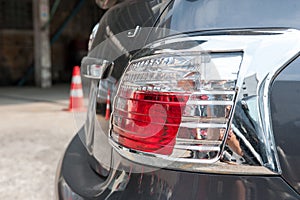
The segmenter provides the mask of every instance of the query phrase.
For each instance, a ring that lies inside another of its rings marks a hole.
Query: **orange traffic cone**
[[[106,104],[106,109],[105,120],[109,120],[110,118],[110,89],[108,89],[107,97]]]
[[[79,66],[75,66],[73,69],[71,86],[70,95],[69,107],[68,111],[85,111],[84,105],[83,94],[82,85],[80,73],[80,68]]]

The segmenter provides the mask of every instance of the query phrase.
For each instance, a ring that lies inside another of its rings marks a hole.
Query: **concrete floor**
[[[69,102],[69,85],[61,85],[48,89],[40,89],[31,87],[27,88],[0,88],[0,199],[4,199],[41,200],[54,199],[54,183],[56,168],[66,146],[84,121],[85,113],[73,113],[62,110],[68,108]]]

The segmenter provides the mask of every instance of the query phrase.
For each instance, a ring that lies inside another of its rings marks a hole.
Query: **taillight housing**
[[[220,52],[175,52],[160,53],[133,60],[127,68],[120,82],[114,103],[112,122],[111,139],[114,144],[129,151],[150,156],[161,157],[169,161],[209,163],[216,162],[220,157],[225,144],[231,121],[237,90],[236,83],[243,55],[242,51]]]
[[[110,120],[109,141],[114,150],[113,159],[107,166],[119,168],[119,164],[129,164],[128,171],[133,172],[144,172],[146,166],[150,166],[150,170],[154,170],[158,167],[170,168],[178,170],[215,173],[270,175],[277,175],[281,173],[281,169],[277,153],[278,149],[274,139],[270,108],[270,89],[275,78],[299,53],[300,34],[299,30],[280,28],[271,29],[256,29],[201,31],[185,35],[178,34],[158,40],[148,45],[136,54],[133,59],[127,66],[121,79],[114,83],[111,91],[112,113]],[[82,75],[93,80],[91,98],[96,97],[96,92],[99,88],[97,99],[107,100],[107,92],[105,87],[97,88],[97,80],[100,86],[111,78],[119,78],[110,73],[114,65],[101,59],[88,59],[88,64],[81,65]],[[93,125],[93,119],[88,119],[86,125],[91,131],[85,137],[95,142],[93,152],[99,163],[105,156],[104,149],[111,149],[100,142],[107,136],[104,132],[102,139],[92,137]],[[96,101],[90,100],[90,114],[94,112],[93,106]],[[165,30],[155,31],[158,35]],[[123,159],[119,162],[119,154]]]

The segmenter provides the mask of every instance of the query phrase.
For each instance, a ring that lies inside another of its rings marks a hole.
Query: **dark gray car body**
[[[271,121],[271,126],[276,146],[281,172],[268,175],[233,173],[213,173],[189,171],[151,167],[147,163],[141,164],[133,162],[121,155],[111,147],[107,140],[101,141],[101,145],[109,148],[102,153],[109,158],[110,162],[118,161],[117,167],[108,167],[101,163],[85,143],[87,131],[92,132],[97,130],[92,128],[94,121],[93,115],[97,114],[103,132],[108,135],[110,130],[110,120],[104,120],[106,113],[106,102],[95,103],[95,107],[89,109],[88,119],[85,125],[74,138],[69,145],[59,166],[56,185],[58,199],[170,199],[205,199],[209,200],[226,199],[246,200],[287,199],[300,199],[300,171],[298,167],[300,163],[300,111],[300,61],[299,52],[288,59],[272,77],[268,94],[269,110]],[[153,34],[147,34],[148,40],[144,39],[146,34],[125,40],[119,38],[123,46],[130,54],[125,54],[115,59],[115,65],[111,75],[118,83],[128,62],[143,45],[159,39],[173,36],[179,33],[183,33],[193,36],[236,35],[259,35],[262,31],[266,36],[274,30],[283,30],[291,28],[300,30],[300,2],[289,0],[283,4],[279,1],[235,1],[231,0],[219,1],[176,0],[171,2],[149,1],[126,1],[109,10],[100,22],[98,31],[92,49],[107,39],[113,41],[106,31],[108,26],[114,35],[129,30],[133,31],[137,26],[144,27],[155,27],[150,29]],[[96,57],[111,59],[113,42],[107,42],[104,47],[90,52],[88,57]],[[138,168],[146,168],[145,172],[131,172],[132,165]],[[156,27],[173,30],[157,34]],[[135,48],[131,46],[137,44],[144,44]],[[96,98],[92,91],[90,97]],[[138,53],[134,56],[137,57],[144,53]],[[155,6],[161,6],[153,12]],[[93,139],[92,143],[100,142]],[[281,48],[277,46],[273,48]]]

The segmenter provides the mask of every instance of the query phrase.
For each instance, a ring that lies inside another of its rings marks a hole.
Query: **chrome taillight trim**
[[[199,44],[199,48],[208,52],[219,51],[229,51],[233,49],[238,49],[242,50],[244,54],[237,82],[238,94],[236,97],[242,109],[245,96],[253,96],[255,105],[249,109],[256,114],[249,119],[255,122],[253,135],[258,139],[256,147],[249,140],[249,136],[247,130],[242,132],[235,125],[230,128],[234,131],[239,132],[239,138],[244,141],[245,146],[250,149],[251,156],[250,160],[244,160],[235,162],[234,169],[231,168],[233,161],[219,163],[219,156],[214,159],[208,160],[201,160],[194,158],[173,158],[168,156],[129,149],[119,144],[113,137],[113,130],[111,133],[110,142],[116,151],[126,158],[135,162],[156,167],[162,167],[192,171],[197,171],[215,173],[254,174],[281,174],[281,169],[276,150],[276,146],[273,135],[270,116],[269,93],[269,89],[273,79],[277,73],[299,53],[300,49],[300,31],[292,29],[280,30],[276,31],[275,29],[265,32],[271,32],[275,34],[260,35],[228,35],[182,37],[176,37],[167,39],[168,44],[179,40],[183,42],[189,40],[200,41],[207,41]],[[157,42],[151,47],[158,47],[161,42]],[[239,150],[234,150],[229,147],[235,154],[239,154]],[[196,46],[189,51],[195,52]],[[164,53],[163,49],[156,52]],[[176,52],[184,50],[172,50]],[[235,109],[235,103],[233,108],[232,113]],[[226,147],[224,143],[222,150]],[[226,163],[231,163],[228,165],[223,165]],[[166,50],[168,54],[170,50]],[[229,129],[226,131],[228,135]],[[165,44],[165,41],[160,44]]]
[[[195,100],[193,101],[189,101],[188,100],[187,105],[193,104],[202,105],[233,105],[233,102],[231,101],[218,101],[214,100],[216,101],[210,100],[212,101],[206,100],[208,101],[202,100],[195,101]]]
[[[198,172],[218,174],[224,174],[247,175],[274,175],[278,174],[274,172],[265,167],[261,166],[256,166],[238,165],[233,163],[227,162],[221,162],[217,159],[213,162],[204,162],[199,164],[197,159],[190,159],[188,164],[186,160],[180,159],[170,159],[170,157],[161,155],[148,154],[144,152],[134,151],[125,147],[121,146],[114,142],[115,141],[110,140],[110,144],[115,148],[113,149],[123,157],[139,164],[145,165],[151,167],[167,168],[171,169],[187,171],[194,172]]]
[[[269,140],[271,140],[273,144],[275,144],[275,140],[273,135],[272,122],[271,115],[270,94],[270,90],[272,86],[272,83],[279,73],[281,71],[292,61],[297,57],[300,56],[300,49],[299,51],[280,67],[270,71],[270,72],[266,77],[263,84],[262,85],[261,92],[263,95],[262,101],[260,101],[261,111],[262,109],[261,115],[262,119],[264,119],[266,119],[266,123],[263,123],[263,120],[262,120],[262,124],[264,129],[268,136]],[[277,153],[277,148],[278,147],[274,146],[270,149],[274,152],[270,152],[270,154],[276,155],[274,157],[269,159],[273,159],[276,161],[273,166],[266,166],[269,168],[278,168],[278,172],[281,173],[281,169],[279,163],[279,159]]]
[[[197,128],[226,128],[227,126],[226,124],[228,123],[220,124],[205,123],[193,124],[186,122],[186,123],[184,122],[180,124],[182,124],[182,127]],[[185,125],[187,126],[184,126]]]

